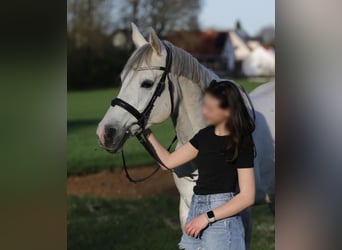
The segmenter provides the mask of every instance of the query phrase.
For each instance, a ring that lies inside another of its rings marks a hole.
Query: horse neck
[[[201,89],[200,85],[184,77],[178,77],[175,83],[175,98],[177,101],[177,107],[176,114],[173,118],[176,132],[178,139],[181,144],[185,144],[199,129],[205,127],[206,123],[201,112],[203,99],[203,89]]]
[[[170,75],[175,86],[175,94],[174,99],[176,104],[175,107],[175,112],[172,117],[177,134],[178,139],[181,144],[186,143],[199,129],[203,128],[206,124],[201,112],[203,99],[204,90],[212,79],[218,80],[219,78],[215,73],[209,70],[189,54],[178,48],[170,44],[173,55],[173,63],[176,65],[173,69],[173,74]],[[178,66],[182,65],[182,67]]]

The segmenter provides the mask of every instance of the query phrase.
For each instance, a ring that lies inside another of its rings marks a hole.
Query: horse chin
[[[111,146],[107,146],[103,148],[108,152],[112,154],[120,153],[123,149],[123,147],[125,143],[129,138],[131,136],[124,136],[120,138],[115,138],[114,140],[115,144],[114,142]]]
[[[118,148],[105,148],[105,149],[108,153],[115,154],[120,153],[122,151],[122,147]]]
[[[105,147],[104,149],[109,153],[113,154],[120,153],[123,149],[123,145],[114,145],[110,147]]]

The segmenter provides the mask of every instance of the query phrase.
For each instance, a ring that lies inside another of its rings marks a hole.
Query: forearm
[[[232,216],[240,212],[246,208],[254,204],[254,195],[250,195],[244,194],[239,193],[227,202],[224,204],[214,209],[213,210],[215,217],[216,220],[224,219],[224,218]]]
[[[177,167],[195,158],[198,152],[198,150],[192,146],[189,142],[177,148],[174,152],[170,153],[166,150],[162,144],[160,144],[156,137],[152,134],[150,130],[148,130],[146,136],[148,140],[152,145],[153,146],[155,151],[160,159],[167,168],[166,168],[160,164],[159,164],[162,168],[164,170]]]

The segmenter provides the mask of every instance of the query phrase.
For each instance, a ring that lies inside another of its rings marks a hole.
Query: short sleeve
[[[199,149],[200,140],[199,140],[201,132],[201,130],[200,130],[188,141],[197,149]]]
[[[254,167],[254,144],[252,136],[244,136],[242,139],[239,153],[238,157],[235,163],[237,169],[238,168],[250,168]]]

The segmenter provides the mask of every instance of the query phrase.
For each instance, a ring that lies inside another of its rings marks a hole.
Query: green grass
[[[141,250],[175,250],[180,239],[181,233],[178,216],[178,198],[157,196],[149,199],[132,201],[126,200],[108,200],[96,198],[86,198],[68,197],[68,249],[77,250]],[[251,250],[270,250],[274,249],[274,222],[267,205],[257,206],[253,208],[253,229],[252,246]]]
[[[67,146],[68,175],[88,173],[98,171],[103,169],[122,167],[121,156],[117,154],[113,155],[99,148],[96,138],[96,129],[98,124],[106,112],[110,105],[112,98],[116,97],[119,90],[117,87],[112,89],[106,89],[86,91],[76,91],[68,92],[68,137]],[[140,166],[154,163],[154,160],[145,152],[143,148],[135,139],[131,139],[125,145],[125,150],[128,166]],[[174,131],[171,121],[168,120],[162,124],[154,126],[152,129],[160,141],[166,146],[172,140]],[[246,91],[250,91],[261,84],[261,82],[253,82],[243,79],[237,81],[245,87]]]
[[[270,211],[268,205],[259,205],[252,208],[252,223],[253,227],[252,231],[252,235],[251,250],[275,250],[275,236],[274,217]]]

